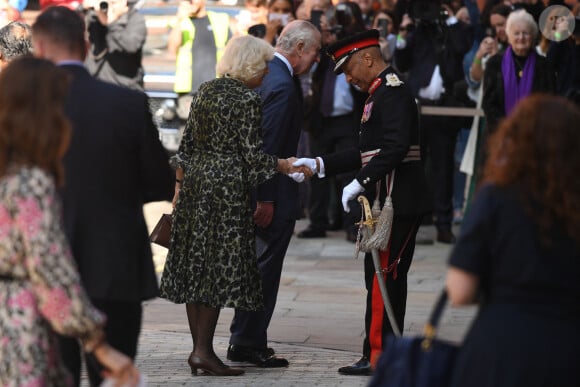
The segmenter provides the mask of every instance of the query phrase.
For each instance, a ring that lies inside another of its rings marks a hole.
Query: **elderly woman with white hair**
[[[484,85],[482,106],[486,115],[488,132],[493,132],[501,119],[508,115],[520,99],[534,92],[555,92],[555,73],[548,65],[544,58],[536,54],[535,47],[538,34],[538,27],[532,16],[522,9],[509,14],[506,24],[506,31],[509,45],[504,53],[495,55],[487,63],[484,74]]]
[[[256,260],[254,230],[250,200],[250,191],[256,184],[266,181],[277,172],[290,173],[292,159],[281,159],[263,152],[260,131],[262,116],[262,103],[259,95],[251,89],[259,86],[268,70],[267,62],[273,58],[274,50],[266,41],[248,35],[231,39],[217,67],[218,78],[202,84],[193,100],[184,135],[174,161],[177,167],[171,242],[161,281],[160,296],[176,303],[185,303],[194,348],[187,360],[193,374],[202,373],[219,376],[234,376],[244,374],[243,370],[226,366],[213,351],[213,338],[221,307],[226,307],[254,311],[264,307],[260,275]]]

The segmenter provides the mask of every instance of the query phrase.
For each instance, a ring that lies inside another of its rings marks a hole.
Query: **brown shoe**
[[[193,354],[193,351],[188,359],[188,363],[191,369],[193,375],[197,375],[199,369],[204,374],[215,376],[238,376],[243,374],[246,372],[244,370],[237,368],[233,368],[226,365],[217,357],[211,361],[209,360],[203,359]]]

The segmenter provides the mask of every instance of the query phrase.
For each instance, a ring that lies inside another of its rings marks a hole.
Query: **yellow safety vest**
[[[176,61],[176,68],[174,90],[177,93],[187,93],[191,92],[192,82],[192,47],[195,36],[195,27],[190,19],[186,19],[181,22],[182,40],[182,44],[178,51]],[[219,13],[208,11],[207,13],[214,37],[216,48],[216,60],[219,61],[222,55],[228,39],[229,33],[229,15],[225,13]]]

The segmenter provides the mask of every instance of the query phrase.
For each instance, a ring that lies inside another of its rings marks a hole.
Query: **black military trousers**
[[[393,222],[388,261],[389,266],[400,255],[400,262],[395,269],[386,275],[386,285],[388,294],[399,329],[403,331],[407,294],[407,275],[413,258],[415,247],[415,239],[422,216],[395,216]],[[386,335],[393,333],[375,277],[375,270],[371,253],[366,253],[364,265],[365,277],[365,285],[367,290],[365,320],[365,336],[363,344],[363,354],[375,363],[383,350]],[[387,254],[381,251],[381,265],[383,269],[387,267]]]

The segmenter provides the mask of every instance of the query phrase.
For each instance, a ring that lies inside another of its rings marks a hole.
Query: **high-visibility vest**
[[[192,84],[192,63],[193,58],[192,51],[193,42],[195,37],[195,28],[191,19],[186,19],[181,22],[182,42],[177,54],[176,63],[176,68],[174,90],[177,93],[187,93],[191,92]],[[225,13],[219,13],[208,11],[207,13],[214,37],[216,48],[216,61],[220,60],[229,37],[229,15]]]

